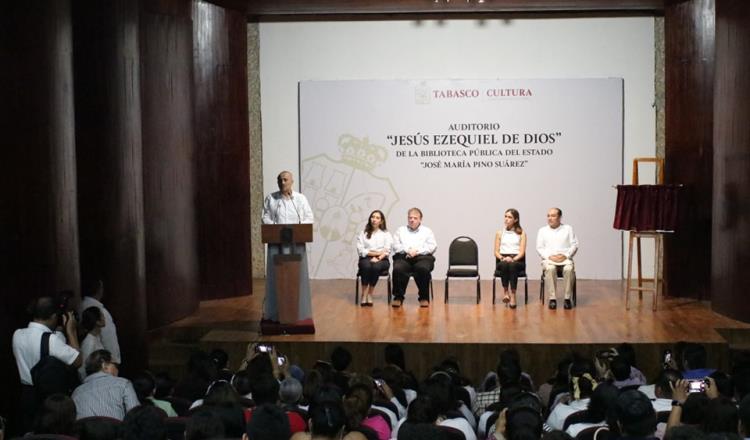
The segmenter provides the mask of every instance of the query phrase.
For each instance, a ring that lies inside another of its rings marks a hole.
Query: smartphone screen
[[[690,380],[689,383],[688,392],[691,393],[695,393],[704,392],[706,384],[705,385],[705,380],[701,379],[697,379],[695,380]]]
[[[272,350],[272,346],[270,345],[262,344],[258,344],[256,347],[256,351],[260,353],[270,353]]]

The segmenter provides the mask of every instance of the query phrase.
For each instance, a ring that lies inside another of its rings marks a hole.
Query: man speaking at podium
[[[302,194],[293,190],[294,179],[292,173],[288,171],[283,171],[276,177],[279,190],[270,194],[265,198],[262,217],[262,224],[288,224],[313,223],[314,219],[313,213],[306,197]],[[263,320],[279,321],[276,291],[274,257],[279,254],[288,254],[293,252],[301,255],[299,297],[299,317],[312,317],[306,248],[304,244],[298,245],[283,245],[269,244],[267,250],[266,273],[266,293],[263,310]]]

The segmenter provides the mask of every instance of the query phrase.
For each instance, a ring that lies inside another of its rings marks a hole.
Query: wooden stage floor
[[[382,280],[376,288],[374,307],[364,308],[354,305],[354,282],[350,280],[315,280],[311,281],[314,319],[317,333],[310,335],[259,336],[258,327],[264,290],[264,280],[254,280],[255,295],[221,300],[204,301],[196,314],[172,324],[170,329],[201,328],[206,331],[201,339],[205,341],[275,341],[441,343],[519,343],[612,344],[625,341],[633,343],[671,342],[685,340],[700,342],[723,342],[722,329],[750,329],[750,325],[713,313],[709,303],[686,299],[660,297],[657,312],[651,310],[652,299],[648,293],[640,303],[634,294],[631,298],[631,310],[625,310],[622,281],[604,281],[578,280],[578,308],[550,310],[539,302],[539,281],[529,281],[529,304],[523,305],[523,287],[519,291],[519,307],[513,311],[499,302],[502,289],[498,284],[498,302],[493,306],[491,281],[482,281],[482,298],[479,305],[475,304],[474,281],[452,280],[450,304],[443,304],[443,280],[434,280],[434,300],[429,308],[418,308],[415,286],[410,282],[404,307],[395,310],[386,304],[385,284]]]
[[[482,303],[475,304],[474,282],[459,280],[451,283],[451,303],[443,304],[443,280],[434,281],[435,299],[428,309],[419,309],[413,284],[409,287],[404,308],[393,309],[386,304],[384,282],[377,286],[374,308],[354,306],[354,280],[313,280],[311,284],[316,333],[312,335],[261,336],[258,331],[264,288],[264,280],[256,280],[253,284],[255,295],[229,299],[202,302],[197,313],[152,333],[149,356],[152,369],[182,374],[190,350],[222,348],[230,354],[230,366],[237,368],[249,343],[260,341],[272,343],[295,364],[311,367],[317,359],[326,359],[335,345],[347,347],[354,355],[353,371],[368,371],[375,365],[382,365],[384,344],[395,342],[402,344],[412,370],[421,377],[448,355],[464,360],[464,374],[477,382],[495,366],[500,351],[511,346],[517,349],[537,384],[546,379],[556,361],[572,351],[592,357],[596,350],[624,342],[634,343],[640,367],[649,378],[658,374],[662,350],[681,340],[705,343],[716,366],[728,367],[729,349],[750,341],[750,326],[712,312],[709,303],[684,299],[660,298],[658,311],[652,312],[650,295],[642,301],[632,301],[630,310],[624,310],[623,282],[578,280],[578,308],[549,310],[539,302],[539,281],[529,281],[529,303],[523,306],[521,294],[518,309],[512,310],[499,303],[493,306],[491,281],[482,281]]]

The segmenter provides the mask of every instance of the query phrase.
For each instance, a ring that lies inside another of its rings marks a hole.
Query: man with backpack
[[[33,419],[36,403],[45,397],[43,390],[35,389],[33,376],[43,379],[48,375],[51,382],[56,382],[54,376],[67,373],[59,371],[68,366],[79,367],[82,362],[79,343],[76,331],[77,322],[72,312],[60,307],[57,301],[51,295],[35,299],[30,308],[32,318],[27,327],[15,331],[12,341],[13,352],[17,365],[22,386],[22,394],[19,402],[25,428],[29,428]],[[42,362],[43,340],[48,338],[47,351],[49,359]],[[61,325],[64,333],[56,329]],[[48,332],[50,336],[43,336]]]

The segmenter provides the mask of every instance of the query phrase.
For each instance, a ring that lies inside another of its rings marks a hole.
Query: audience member
[[[214,364],[216,369],[216,379],[220,380],[231,381],[233,375],[232,371],[227,368],[229,359],[228,353],[224,350],[220,349],[214,349],[210,352],[209,356],[211,360]]]
[[[132,379],[132,384],[141,405],[153,405],[163,410],[168,417],[177,417],[177,413],[170,402],[163,400],[154,398],[156,390],[156,382],[154,377],[149,371],[144,371],[135,375]]]
[[[552,429],[563,430],[565,419],[570,415],[578,411],[585,410],[588,406],[591,395],[598,384],[593,377],[593,366],[590,361],[580,358],[570,365],[569,376],[569,383],[570,401],[567,403],[560,403],[554,406],[547,419],[547,423]]]
[[[101,339],[103,347],[110,352],[114,363],[121,364],[122,361],[116,326],[110,313],[104,306],[102,302],[104,297],[104,282],[100,279],[94,279],[92,280],[84,280],[82,288],[83,297],[79,306],[79,313],[93,306],[98,307],[101,311],[104,318],[104,325],[101,330]]]
[[[254,380],[252,384],[252,393],[256,406],[267,405],[278,405],[279,397],[279,382],[273,376],[266,373],[261,375]],[[291,411],[285,411],[288,419],[290,429],[292,433],[305,431],[305,422],[298,413]],[[255,411],[251,409],[249,419],[251,420]]]
[[[74,433],[74,426],[76,419],[76,408],[75,404],[69,396],[62,394],[53,394],[45,399],[37,412],[33,430],[34,434],[55,434],[72,436]]]
[[[163,411],[153,406],[139,406],[128,412],[123,421],[121,428],[121,440],[167,440],[167,429],[165,423],[165,415]]]
[[[622,436],[632,439],[647,439],[652,438],[656,428],[656,414],[650,401],[646,395],[636,390],[628,390],[621,393],[615,402],[615,412]]]
[[[695,343],[689,343],[684,346],[682,353],[683,378],[687,380],[696,379],[703,379],[711,375],[716,369],[707,367],[708,360],[706,348],[703,345]]]
[[[352,356],[350,352],[343,347],[337,345],[331,353],[331,366],[333,367],[332,378],[333,383],[337,385],[345,394],[348,387],[349,375],[347,371],[352,360]]]
[[[111,355],[107,350],[99,350],[94,352],[87,358],[85,367],[87,376],[82,384],[74,390],[72,397],[76,406],[78,419],[95,416],[103,416],[123,420],[127,412],[140,404],[130,380],[118,377],[118,368]]]
[[[225,433],[224,424],[220,416],[211,408],[206,407],[196,410],[188,419],[185,428],[185,440],[206,440],[225,437]]]
[[[253,409],[253,417],[247,424],[246,433],[243,437],[243,440],[267,440],[288,439],[292,434],[290,429],[289,420],[284,410],[275,405],[269,404],[264,404]]]
[[[93,306],[85,309],[81,316],[81,326],[84,331],[85,336],[80,344],[81,348],[81,355],[83,360],[87,359],[89,355],[95,351],[105,349],[102,341],[101,334],[102,330],[106,324],[100,308]],[[79,375],[82,381],[86,378],[85,365],[79,366]]]
[[[118,422],[108,418],[87,418],[76,421],[75,426],[76,435],[79,440],[110,440],[118,438],[119,434],[120,422]]]
[[[204,397],[210,384],[215,380],[217,374],[216,370],[216,366],[206,352],[198,351],[191,354],[188,363],[188,372],[186,376],[176,384],[173,391],[173,395],[193,402]]]
[[[576,437],[582,430],[595,426],[605,426],[608,412],[612,409],[619,394],[619,390],[614,384],[603,383],[598,385],[592,394],[587,407],[583,413],[573,414],[567,417],[563,424],[563,429],[572,437]]]
[[[373,389],[367,385],[359,383],[350,387],[343,400],[343,406],[347,419],[347,431],[359,431],[369,438],[371,438],[373,433],[376,440],[389,440],[391,437],[391,424],[380,415],[369,416],[373,400]]]
[[[709,401],[706,415],[703,426],[703,431],[708,434],[715,433],[737,433],[739,420],[737,406],[727,397],[720,396]]]
[[[76,331],[76,321],[73,313],[61,311],[58,306],[57,301],[52,296],[46,296],[34,300],[29,309],[32,319],[26,328],[16,330],[13,335],[12,342],[12,347],[22,387],[19,410],[24,431],[31,429],[36,407],[47,396],[56,392],[69,393],[72,384],[61,383],[47,388],[47,384],[38,384],[35,391],[31,371],[40,361],[42,340],[44,333],[52,333],[49,337],[49,355],[68,365],[80,366],[82,361],[79,350],[80,348]],[[62,326],[65,333],[57,331],[58,326]]]

